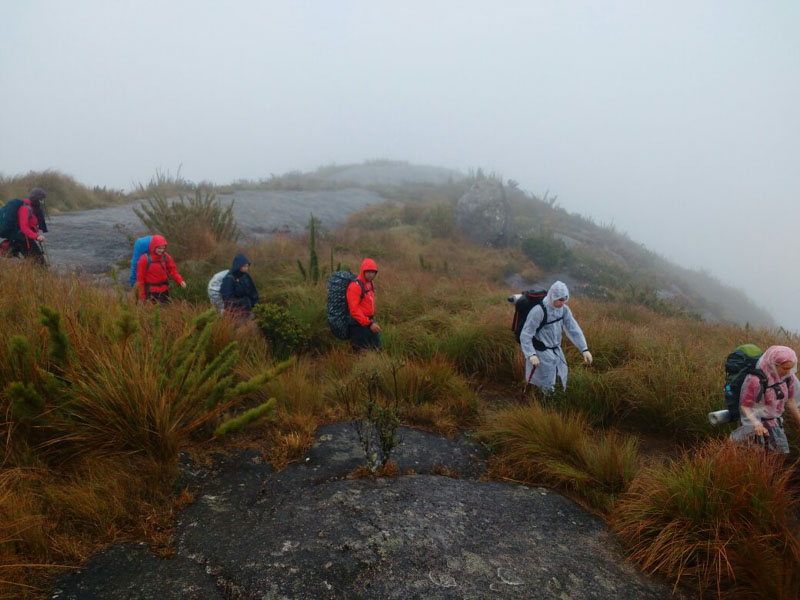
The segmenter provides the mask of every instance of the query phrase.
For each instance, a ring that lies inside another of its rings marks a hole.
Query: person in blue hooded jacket
[[[220,295],[224,303],[225,312],[239,318],[252,318],[252,309],[259,300],[257,289],[249,274],[250,261],[244,254],[238,253],[233,260],[232,267],[222,281]]]

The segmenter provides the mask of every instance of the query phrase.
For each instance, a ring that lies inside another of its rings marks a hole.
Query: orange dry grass
[[[107,543],[148,538],[162,553],[168,547],[170,522],[175,505],[169,498],[167,482],[171,474],[158,464],[129,457],[117,457],[113,459],[87,459],[74,466],[68,473],[43,467],[7,469],[0,474],[0,598],[40,597],[45,577],[82,561]]]
[[[495,475],[528,483],[551,485],[565,491],[592,509],[605,513],[609,511],[618,497],[627,487],[638,468],[639,458],[637,440],[613,431],[595,432],[590,429],[579,413],[561,414],[535,404],[501,410],[489,416],[486,423],[479,431],[481,438],[491,446],[495,456],[493,468]]]
[[[655,464],[640,473],[617,505],[612,524],[628,546],[631,557],[648,571],[663,574],[676,582],[687,581],[694,583],[700,592],[711,592],[720,597],[741,596],[786,600],[797,598],[798,582],[797,566],[800,562],[800,542],[798,524],[792,516],[798,501],[792,494],[789,471],[784,468],[782,457],[727,442],[712,441],[666,464]]]

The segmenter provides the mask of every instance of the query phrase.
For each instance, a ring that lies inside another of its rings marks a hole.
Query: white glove
[[[585,364],[590,365],[592,364],[592,360],[593,360],[591,353],[587,350],[582,353],[582,354]]]
[[[529,359],[533,367],[537,367],[540,365],[540,361],[537,355],[533,354],[535,355],[530,356]]]

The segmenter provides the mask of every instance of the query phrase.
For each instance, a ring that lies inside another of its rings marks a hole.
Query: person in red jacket
[[[346,294],[349,312],[353,320],[349,328],[348,335],[354,350],[358,351],[371,348],[381,348],[381,342],[379,333],[381,329],[374,319],[375,309],[375,298],[373,281],[378,271],[375,261],[366,257],[363,262],[357,279],[349,284]]]
[[[139,299],[164,303],[169,301],[169,281],[170,277],[182,287],[186,288],[186,283],[178,272],[175,262],[166,251],[166,239],[160,235],[153,235],[150,242],[149,251],[141,256],[137,264],[137,281],[139,289]]]
[[[10,240],[12,256],[32,257],[38,264],[45,266],[45,261],[43,251],[40,245],[45,239],[40,230],[47,231],[44,223],[42,210],[46,194],[41,188],[34,188],[30,193],[29,197],[24,199],[22,204],[18,210],[17,217],[19,229]],[[41,223],[37,215],[42,215]]]

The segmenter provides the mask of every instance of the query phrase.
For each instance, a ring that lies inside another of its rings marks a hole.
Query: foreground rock
[[[394,452],[401,469],[417,473],[394,478],[346,480],[342,477],[361,462],[360,448],[349,424],[323,427],[305,462],[276,473],[253,451],[220,460],[213,470],[185,468],[187,480],[200,488],[196,502],[184,511],[176,528],[176,558],[160,560],[138,546],[120,546],[93,558],[82,571],[60,579],[52,599],[215,598],[276,599],[547,598],[574,599],[592,598],[643,599],[670,597],[669,588],[646,579],[620,560],[619,551],[599,520],[565,498],[546,489],[476,480],[485,465],[480,448],[466,440],[453,441],[407,429],[401,431],[402,443]],[[460,473],[461,479],[433,474],[439,472]]]

